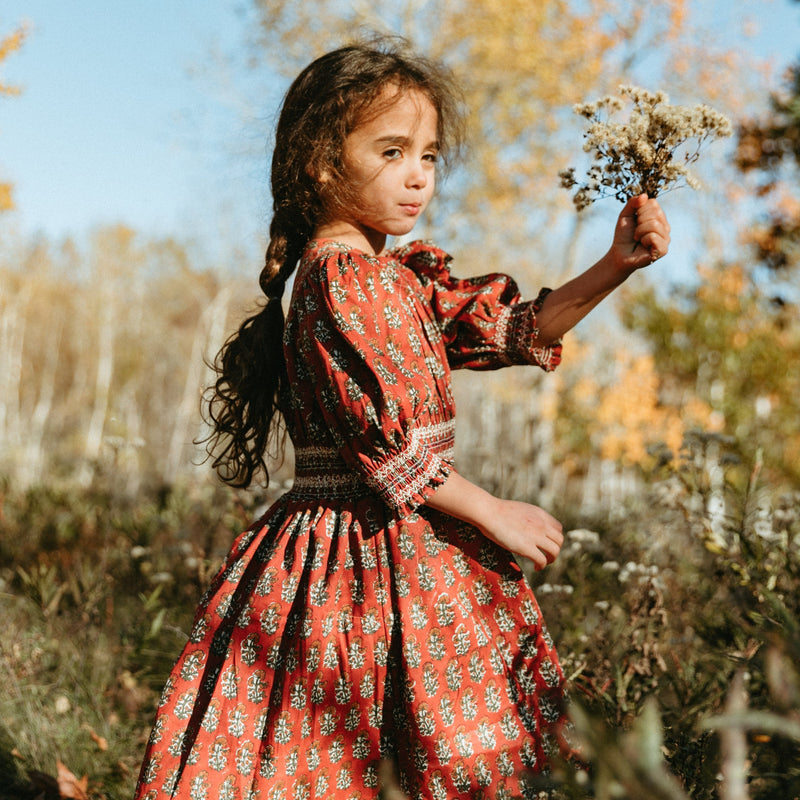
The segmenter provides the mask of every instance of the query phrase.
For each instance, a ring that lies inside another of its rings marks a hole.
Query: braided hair
[[[392,103],[399,93],[412,89],[423,91],[437,110],[440,153],[445,157],[459,146],[462,117],[458,97],[450,75],[432,62],[408,54],[403,40],[391,38],[350,45],[325,54],[306,67],[287,90],[278,122],[271,174],[273,210],[269,241],[259,282],[266,299],[259,311],[245,320],[237,332],[228,339],[215,359],[216,382],[207,389],[203,405],[212,430],[204,441],[212,463],[222,480],[236,487],[248,487],[260,472],[268,484],[266,457],[272,436],[280,430],[280,409],[287,383],[283,344],[284,317],[282,299],[286,283],[294,271],[306,245],[325,216],[347,206],[354,199],[343,174],[342,155],[345,139],[367,116],[383,112],[382,103]],[[380,99],[386,86],[398,87],[390,99]]]

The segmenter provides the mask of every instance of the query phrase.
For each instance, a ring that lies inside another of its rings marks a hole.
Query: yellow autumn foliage
[[[648,448],[663,442],[673,454],[677,454],[688,429],[699,425],[708,430],[714,427],[711,409],[695,397],[690,398],[681,408],[660,402],[661,382],[652,356],[620,353],[619,378],[602,389],[586,377],[579,385],[580,396],[586,403],[599,398],[591,423],[591,433],[603,458],[630,464],[645,464],[648,458]]]
[[[0,67],[8,56],[20,49],[27,32],[26,27],[21,27],[0,40]],[[0,183],[0,213],[14,209],[12,193],[12,185],[8,183]],[[12,96],[20,93],[19,87],[7,83],[4,79],[0,78],[0,95]]]
[[[23,26],[12,33],[7,35],[0,40],[0,65],[10,55],[20,49],[27,34],[27,28]],[[19,87],[6,83],[4,79],[0,79],[0,94],[9,95],[16,95],[20,93]]]

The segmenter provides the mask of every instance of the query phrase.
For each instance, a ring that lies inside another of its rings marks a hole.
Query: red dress
[[[284,338],[290,388],[283,410],[295,449],[296,476],[293,488],[234,543],[229,557],[201,603],[191,636],[165,687],[135,795],[142,800],[176,797],[198,800],[351,800],[378,796],[378,761],[386,755],[396,759],[405,791],[412,799],[509,798],[526,793],[523,774],[543,770],[563,719],[563,677],[535,598],[510,555],[471,526],[428,508],[424,502],[449,475],[453,457],[454,411],[449,368],[489,369],[524,362],[552,370],[560,361],[560,345],[534,349],[537,302],[521,302],[514,282],[503,274],[464,280],[450,277],[446,253],[418,241],[377,258],[327,239],[309,243],[298,270]]]

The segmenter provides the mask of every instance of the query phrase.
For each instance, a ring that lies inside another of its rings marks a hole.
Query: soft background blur
[[[198,399],[210,376],[205,363],[258,300],[257,280],[270,214],[268,167],[273,125],[287,82],[312,58],[363,29],[395,32],[452,67],[463,83],[470,111],[470,149],[414,235],[432,238],[455,256],[454,273],[509,271],[528,297],[585,267],[606,249],[620,204],[606,198],[578,217],[557,173],[569,165],[582,167],[582,127],[571,106],[614,91],[621,82],[666,91],[675,104],[707,103],[732,118],[737,135],[708,147],[697,166],[703,190],[679,189],[660,198],[673,226],[672,252],[624,288],[566,339],[564,365],[551,377],[527,369],[457,377],[459,469],[491,490],[549,507],[576,531],[557,566],[536,581],[580,695],[611,730],[594,741],[599,759],[622,766],[630,756],[598,749],[630,729],[652,696],[662,708],[668,765],[690,797],[797,797],[798,686],[774,683],[799,658],[797,509],[800,502],[799,242],[800,78],[800,4],[792,0],[667,0],[647,4],[630,0],[411,0],[405,3],[147,0],[134,4],[5,0],[0,11],[0,592],[9,628],[0,650],[8,691],[0,703],[0,769],[17,797],[123,797],[130,787],[158,688],[182,642],[198,595],[234,535],[292,478],[290,450],[268,491],[230,492],[219,487],[192,441],[203,432]],[[707,720],[729,702],[728,688],[743,664],[750,683],[742,691],[759,710],[777,715],[766,732],[742,726],[729,746]],[[680,797],[629,783],[612,769],[609,780],[633,797]],[[750,773],[736,784],[718,777],[740,764],[744,737]]]

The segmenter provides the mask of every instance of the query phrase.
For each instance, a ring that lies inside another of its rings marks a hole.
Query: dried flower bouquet
[[[711,140],[732,135],[732,127],[728,118],[706,105],[686,106],[669,105],[665,92],[652,93],[635,86],[620,86],[620,96],[607,96],[595,102],[574,106],[574,111],[591,122],[585,135],[584,150],[592,155],[593,160],[583,184],[576,179],[574,167],[560,173],[561,185],[568,189],[578,187],[572,199],[579,212],[599,198],[613,196],[622,201],[644,192],[652,198],[681,184],[697,189],[698,183],[688,166],[698,159],[702,145]],[[633,104],[628,121],[620,123],[612,122],[611,116],[625,107],[625,97]],[[694,139],[694,146],[688,146],[689,141]]]

